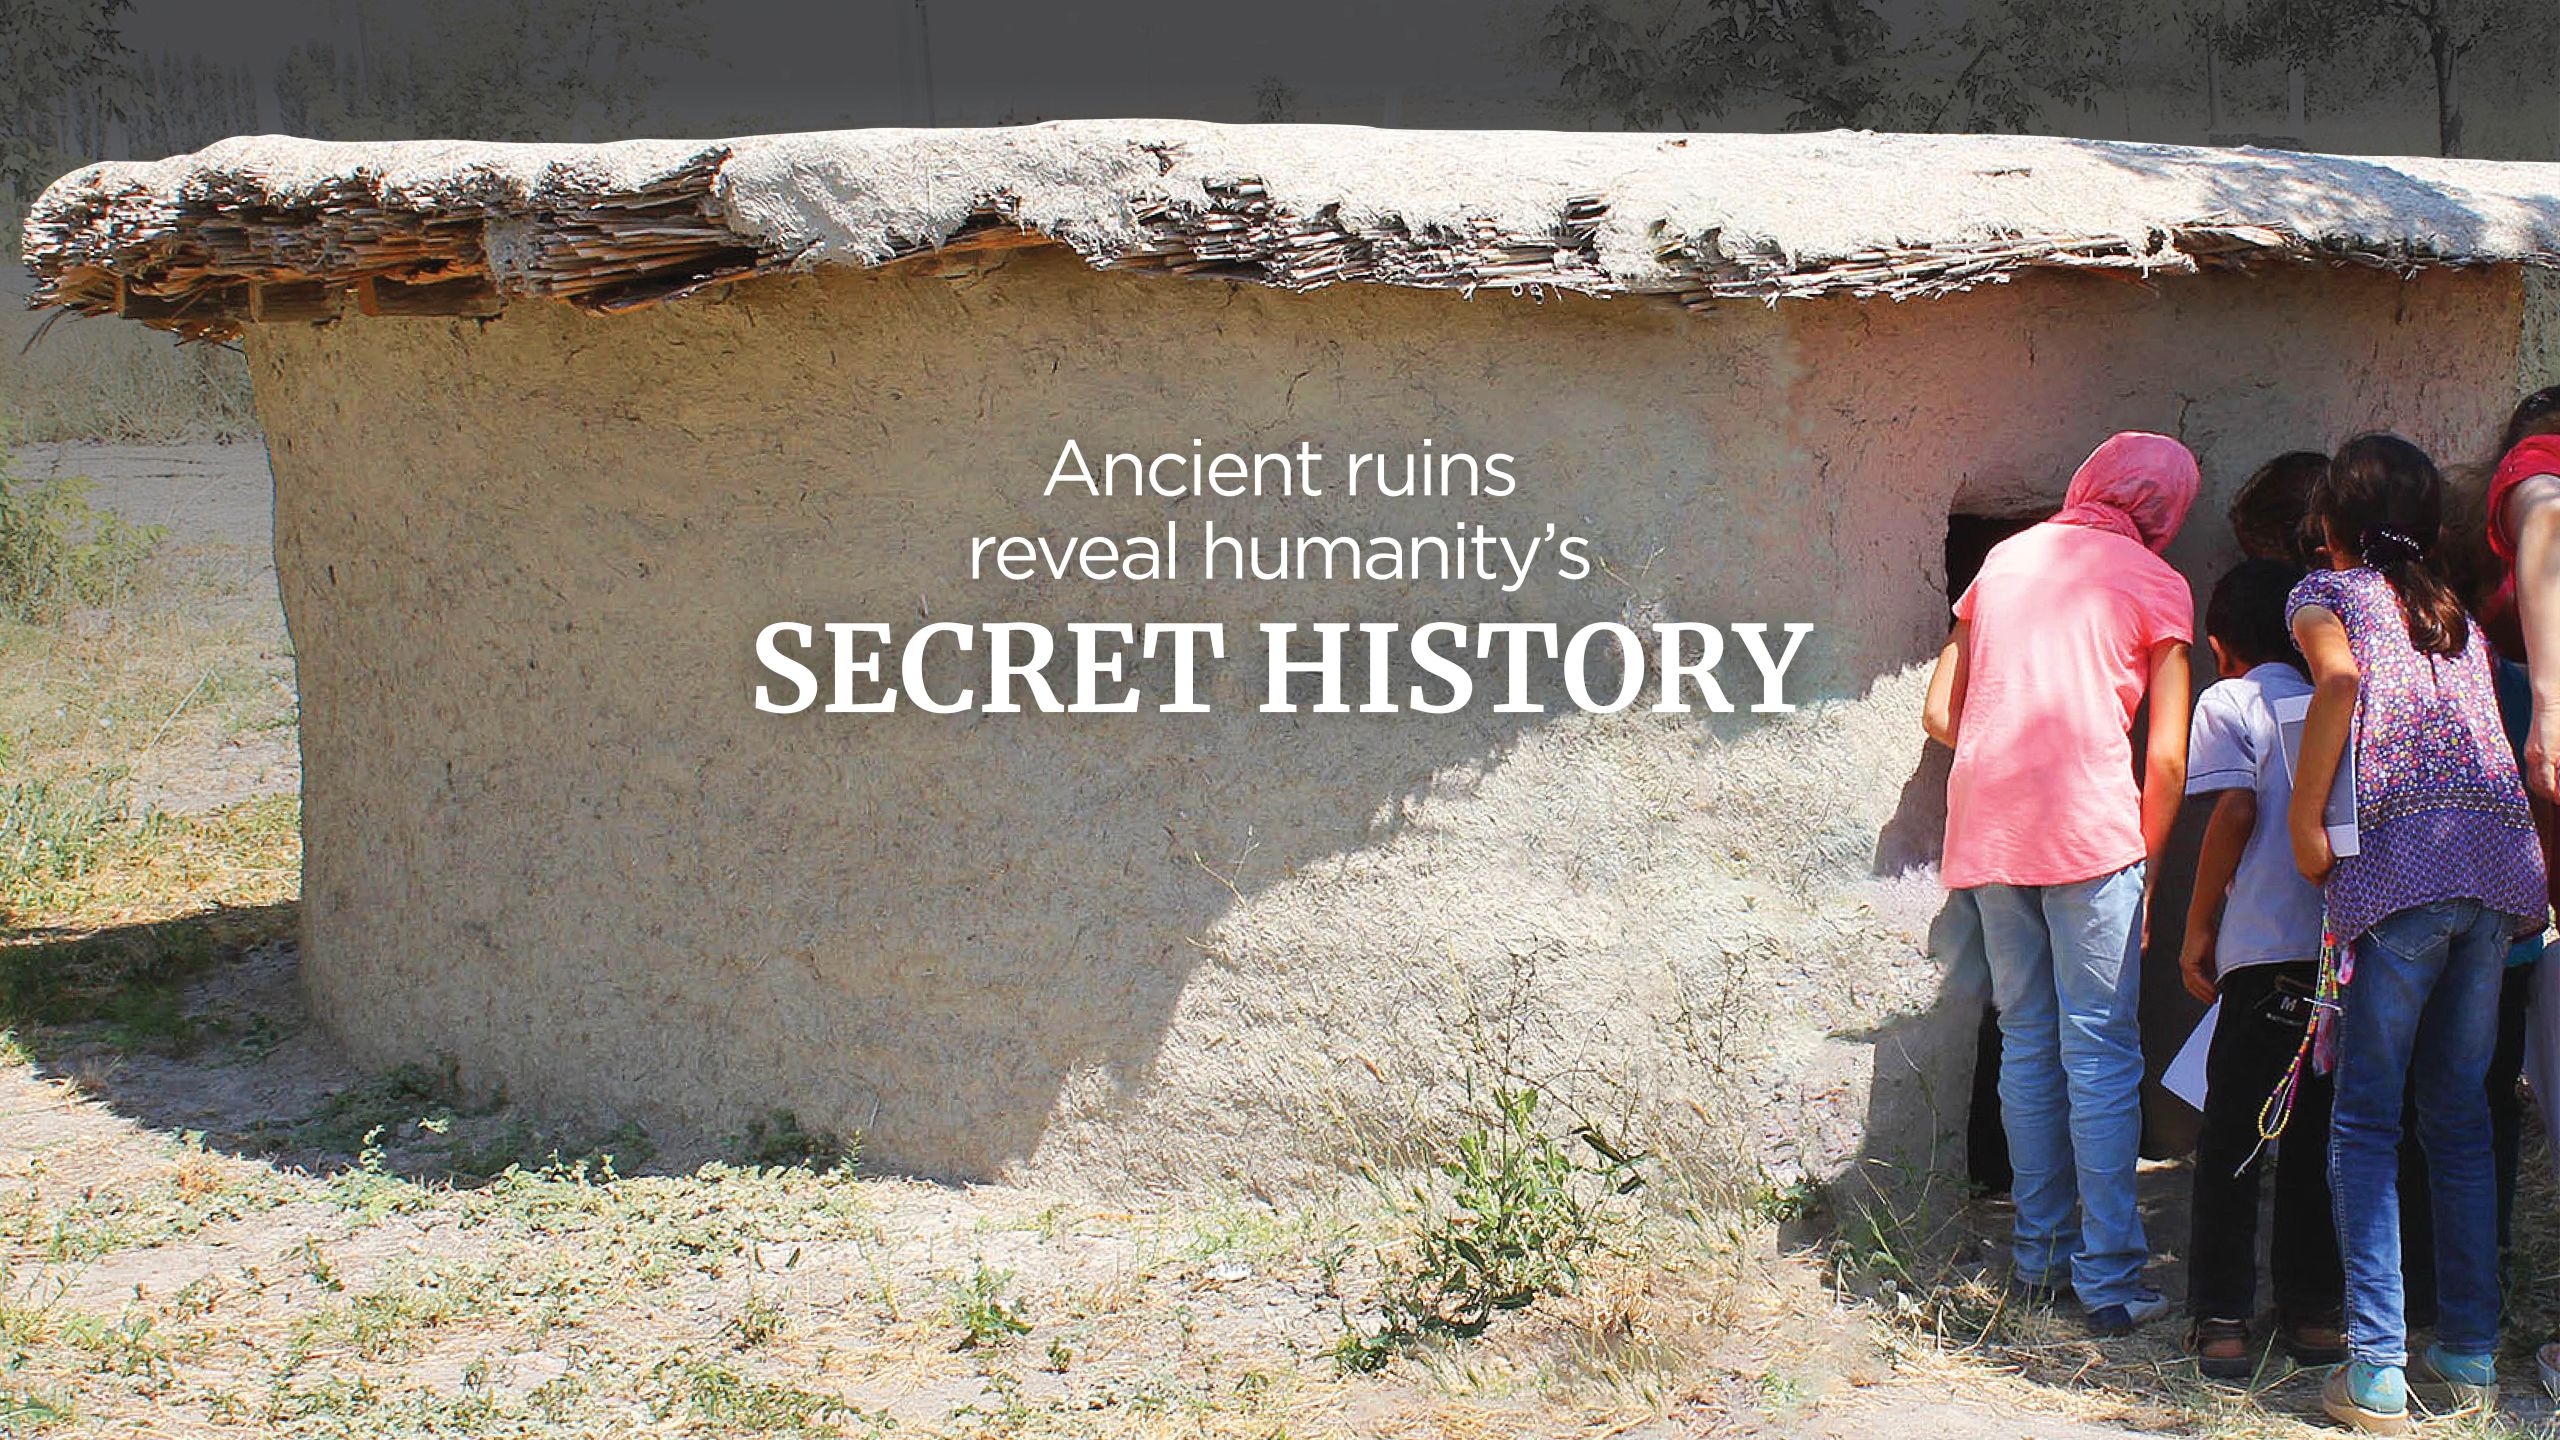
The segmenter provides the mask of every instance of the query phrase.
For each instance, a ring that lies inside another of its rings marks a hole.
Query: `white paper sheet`
[[[2220,1008],[2218,999],[2204,1014],[2189,1037],[2162,1074],[2162,1085],[2171,1093],[2200,1112],[2204,1106],[2207,1090],[2207,1059]]]

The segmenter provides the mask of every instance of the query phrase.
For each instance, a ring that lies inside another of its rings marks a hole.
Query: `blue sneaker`
[[[2139,1328],[2168,1314],[2171,1304],[2158,1290],[2139,1288],[2126,1301],[2090,1308],[2086,1315],[2087,1327],[2093,1334],[2104,1337],[2118,1337],[2131,1334]]]
[[[2444,1349],[2441,1345],[2431,1345],[2413,1359],[2407,1374],[2408,1389],[2430,1408],[2440,1413],[2494,1408],[2497,1402],[2498,1378],[2494,1353],[2462,1354]]]
[[[2408,1393],[2405,1376],[2399,1367],[2370,1365],[2365,1362],[2352,1360],[2332,1370],[2322,1389],[2322,1409],[2331,1419],[2361,1434],[2406,1435],[2414,1432],[2407,1405]]]

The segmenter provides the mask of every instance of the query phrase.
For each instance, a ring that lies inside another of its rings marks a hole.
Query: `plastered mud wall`
[[[2201,579],[2225,558],[2220,501],[2263,455],[2385,422],[2453,450],[2479,443],[2511,396],[2520,312],[2513,274],[2344,270],[2129,283],[2047,276],[1939,302],[1722,307],[1342,287],[1303,296],[1212,281],[1114,277],[1038,249],[964,263],[758,281],[713,298],[610,319],[524,302],[489,323],[383,319],[251,330],[250,352],[277,479],[278,567],[300,667],[306,778],[305,969],[319,1016],[372,1064],[448,1054],[469,1081],[548,1106],[715,1134],[776,1107],[865,1140],[881,1167],[1081,1186],[1302,1188],[1430,1138],[1492,1083],[1519,1078],[1716,1176],[1835,1171],[1855,1155],[1951,1164],[1979,1000],[1926,953],[1940,797],[1917,723],[1920,666],[1943,635],[1946,516],[2049,507],[2078,456],[2115,427],[2170,429],[2201,451],[2212,489],[2172,556]],[[759,715],[750,704],[764,623],[933,620],[1378,619],[1813,620],[1789,718],[1257,715],[1258,664],[1222,670],[1213,715]],[[972,534],[1161,530],[1168,518],[1280,531],[1405,533],[1467,520],[1582,530],[1607,563],[1588,583],[1537,582],[1518,594],[1438,585],[968,583]],[[1041,500],[1039,486],[1066,436],[1093,448],[1448,448],[1518,454],[1519,495],[1475,504]]]

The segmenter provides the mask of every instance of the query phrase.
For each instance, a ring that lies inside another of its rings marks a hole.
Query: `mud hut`
[[[2228,556],[2214,507],[2260,458],[2384,423],[2457,455],[2487,436],[2519,385],[2545,379],[2560,204],[2552,168],[1981,137],[1474,134],[1078,121],[1010,129],[560,146],[235,140],[171,161],[84,168],[47,191],[25,227],[41,303],[245,344],[275,472],[277,569],[298,659],[305,772],[304,966],[318,1015],[371,1062],[439,1056],[519,1099],[716,1132],[774,1108],[864,1138],[873,1163],[929,1174],[1121,1186],[1296,1187],[1433,1137],[1494,1083],[1532,1083],[1724,1175],[1832,1173],[1858,1153],[1942,1166],[1961,1120],[1979,1004],[1929,947],[1939,795],[1917,722],[1918,671],[1945,631],[1949,542],[2045,510],[2094,437],[2129,426],[2181,434],[2214,487],[2171,557],[2201,582]],[[986,621],[1812,621],[1787,714],[1263,714],[1240,674],[1208,714],[761,714],[754,639],[771,621]],[[968,578],[972,537],[1254,522],[1267,528],[1399,536],[1465,519],[1575,529],[1601,562],[1579,581],[1259,584]],[[1329,495],[1280,517],[1214,498],[1062,501],[1039,491],[1065,437],[1097,450],[1441,448],[1519,456],[1520,493],[1470,511]]]

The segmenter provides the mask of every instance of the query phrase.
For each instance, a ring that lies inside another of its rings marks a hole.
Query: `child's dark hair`
[[[2505,456],[2528,437],[2560,434],[2560,385],[2526,394],[2512,410],[2491,453],[2472,464],[2460,467],[2447,477],[2451,491],[2446,510],[2446,530],[2440,550],[2429,558],[2475,610],[2487,604],[2507,578],[2508,564],[2496,554],[2488,534],[2497,517],[2488,515],[2486,503],[2490,483]]]
[[[2445,484],[2434,462],[2414,443],[2389,433],[2371,433],[2351,439],[2337,451],[2312,497],[2312,515],[2327,526],[2336,542],[2352,546],[2358,559],[2387,578],[2402,605],[2411,644],[2422,653],[2461,655],[2468,643],[2468,620],[2459,598],[2427,561],[2444,527]]]
[[[2542,389],[2525,396],[2512,411],[2499,443],[2497,455],[2491,459],[2492,466],[2525,439],[2533,436],[2560,434],[2560,385]]]
[[[2308,673],[2286,621],[2287,598],[2306,573],[2304,568],[2283,559],[2248,558],[2220,576],[2210,595],[2205,616],[2207,637],[2219,642],[2226,653],[2249,665],[2284,661]]]
[[[2245,556],[2286,560],[2307,568],[2313,563],[2318,537],[2311,532],[2308,518],[2309,496],[2327,469],[2328,457],[2313,451],[2291,451],[2273,458],[2257,469],[2240,488],[2228,508],[2228,519]]]

